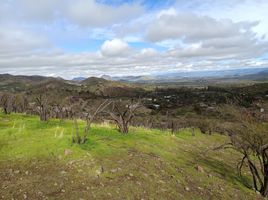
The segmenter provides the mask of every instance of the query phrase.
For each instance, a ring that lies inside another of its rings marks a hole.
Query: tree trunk
[[[264,185],[261,192],[262,196],[267,197],[268,195],[268,164],[264,166]]]
[[[8,113],[7,108],[4,108],[4,112],[7,116]]]
[[[124,123],[122,133],[127,134],[128,132],[128,126],[129,125],[125,124]]]
[[[43,121],[47,121],[48,120],[47,117],[47,113],[45,109],[46,108],[41,108],[40,113],[40,120]]]
[[[192,136],[195,136],[195,129],[193,127],[191,128]]]
[[[75,134],[75,138],[73,135],[73,143],[75,143],[80,144],[81,140],[79,133],[78,122],[77,124],[77,119],[74,119]]]

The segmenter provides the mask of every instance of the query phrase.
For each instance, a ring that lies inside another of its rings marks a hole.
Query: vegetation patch
[[[229,140],[226,136],[215,134],[208,136],[197,130],[194,137],[189,129],[183,129],[174,135],[167,131],[163,131],[151,129],[130,127],[128,135],[119,133],[114,125],[93,124],[90,130],[88,139],[84,145],[72,144],[73,121],[52,119],[46,122],[41,122],[38,117],[21,114],[4,115],[0,113],[0,132],[0,163],[1,193],[0,198],[5,199],[93,199],[235,199],[263,199],[251,189],[244,187],[243,182],[236,172],[236,161],[241,158],[240,154],[233,150],[221,151],[216,151],[212,149]],[[82,128],[86,122],[78,121]],[[248,173],[244,178],[251,178]]]

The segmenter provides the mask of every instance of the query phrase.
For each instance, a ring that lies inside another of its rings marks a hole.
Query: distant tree
[[[140,101],[135,103],[134,103],[132,99],[131,103],[125,105],[125,104],[118,102],[114,102],[113,101],[111,110],[108,112],[113,121],[115,122],[119,129],[119,132],[126,134],[129,132],[129,126],[133,119],[135,115],[137,110],[141,107],[141,105]]]
[[[21,113],[26,111],[28,107],[29,102],[28,101],[27,97],[25,95],[21,94],[18,94],[14,96],[13,104],[12,108],[13,106],[13,111],[15,112],[19,112]]]
[[[12,111],[13,97],[12,95],[7,93],[3,93],[0,98],[0,104],[2,108],[4,113],[6,114],[10,114]]]
[[[47,121],[49,117],[49,110],[48,99],[46,95],[44,94],[40,94],[39,96],[35,98],[35,101],[37,106],[37,110],[39,114],[40,120],[43,121]]]
[[[52,117],[63,120],[65,118],[73,118],[69,116],[71,110],[71,106],[70,100],[69,98],[65,98],[61,99],[57,98],[58,99],[53,99],[50,104],[51,104],[51,111],[50,113]]]
[[[75,134],[72,139],[72,142],[75,143],[80,144],[84,144],[88,139],[89,132],[92,123],[98,114],[102,112],[105,108],[109,106],[110,102],[107,100],[106,100],[100,104],[95,110],[93,107],[93,110],[88,108],[87,103],[88,102],[84,102],[81,106],[81,109],[83,109],[86,116],[85,117],[86,121],[86,125],[84,129],[84,133],[82,134],[79,133],[79,128],[77,120],[77,117],[74,117],[74,122]]]

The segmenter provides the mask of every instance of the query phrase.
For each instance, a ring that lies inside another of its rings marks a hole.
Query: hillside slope
[[[31,88],[32,87],[36,87],[36,86],[41,84],[45,84],[48,82],[56,81],[57,82],[64,82],[64,80],[60,78],[49,77],[41,76],[30,76],[16,75],[18,76],[7,74],[0,74],[0,91],[13,91],[11,92],[18,91],[24,91]]]
[[[140,87],[133,84],[124,83],[117,81],[112,81],[101,78],[94,77],[90,77],[82,81],[81,84],[85,87],[83,88],[99,96],[112,97],[128,96],[132,96],[134,95],[139,96],[145,93],[144,89]]]
[[[129,135],[122,135],[111,125],[94,125],[90,133],[90,140],[85,144],[80,146],[71,144],[71,135],[73,131],[72,122],[68,121],[51,120],[46,123],[39,122],[38,117],[19,114],[14,114],[7,116],[0,114],[0,199],[115,199],[213,199],[217,200],[240,199],[262,199],[262,197],[251,190],[246,188],[236,174],[236,163],[241,156],[232,150],[218,151],[212,151],[211,149],[225,142],[229,138],[216,134],[209,136],[196,132],[196,136],[192,136],[190,130],[183,130],[173,136],[168,132],[156,130],[148,130],[141,128],[131,128]],[[80,121],[79,124],[82,131],[84,122]]]

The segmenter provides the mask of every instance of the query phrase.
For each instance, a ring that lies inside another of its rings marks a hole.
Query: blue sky
[[[147,75],[168,72],[229,69],[236,68],[259,67],[267,67],[268,35],[268,0],[220,0],[216,1],[210,0],[115,0],[78,0],[74,1],[66,0],[1,0],[0,5],[0,73],[24,74],[28,75],[35,74],[68,78],[79,76],[100,76],[104,74],[114,76],[137,75]]]

